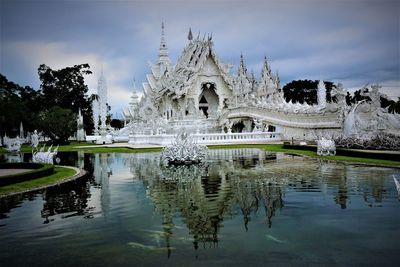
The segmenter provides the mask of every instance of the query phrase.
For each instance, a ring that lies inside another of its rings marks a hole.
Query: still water
[[[160,153],[122,154],[80,154],[77,158],[63,155],[67,160],[93,173],[88,178],[56,188],[43,191],[0,200],[0,266],[232,266],[311,266],[338,266],[351,265],[374,266],[397,266],[400,249],[400,200],[391,176],[400,174],[400,169],[360,166],[314,160],[301,157],[252,149],[227,149],[223,150],[211,150],[206,164],[194,166],[164,167],[160,164]]]

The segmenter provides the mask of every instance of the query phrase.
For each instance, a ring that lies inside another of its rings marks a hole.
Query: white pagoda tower
[[[97,89],[99,98],[99,102],[100,128],[100,138],[95,142],[98,144],[108,144],[112,143],[112,142],[111,138],[107,137],[107,128],[106,124],[107,110],[107,87],[106,80],[104,74],[102,69],[102,71],[100,77],[98,81],[98,85]]]

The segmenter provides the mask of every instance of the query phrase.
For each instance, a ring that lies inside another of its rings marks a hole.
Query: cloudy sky
[[[0,0],[0,33],[1,39],[0,72],[13,82],[38,88],[40,84],[37,73],[38,66],[43,63],[55,69],[82,63],[89,63],[94,73],[86,78],[91,93],[95,91],[97,79],[102,65],[108,82],[109,100],[116,116],[129,101],[134,78],[139,91],[149,70],[148,61],[156,62],[160,40],[161,22],[165,22],[166,39],[172,62],[176,61],[187,42],[187,34],[190,26],[194,34],[212,33],[215,51],[222,62],[234,65],[233,72],[237,70],[240,54],[243,53],[248,70],[253,70],[259,78],[264,56],[268,57],[274,72],[278,71],[281,78],[281,85],[296,79],[322,79],[341,83],[350,90],[358,89],[367,83],[380,83],[383,87],[383,91],[393,98],[400,96],[400,0],[299,0],[239,1],[235,0],[189,1],[178,0],[170,1],[137,1],[64,0],[53,1],[33,0],[29,1],[11,0]]]

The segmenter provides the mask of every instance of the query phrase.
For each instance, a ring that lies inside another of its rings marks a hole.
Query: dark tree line
[[[88,64],[82,64],[64,68],[59,70],[54,70],[43,64],[38,67],[38,73],[41,84],[40,89],[36,90],[28,86],[23,87],[7,79],[4,75],[0,74],[0,132],[1,136],[7,135],[13,137],[19,132],[19,127],[21,121],[25,129],[23,130],[32,132],[36,129],[42,131],[56,143],[66,143],[69,136],[73,135],[76,130],[76,116],[80,107],[84,120],[85,130],[90,133],[93,129],[92,114],[92,108],[91,104],[94,97],[87,96],[88,88],[84,81],[84,75],[88,75],[92,73]]]
[[[318,104],[317,97],[318,86],[319,80],[295,80],[285,85],[282,89],[284,94],[284,97],[287,102],[291,101],[294,103],[298,102],[302,104],[306,103],[310,105],[314,105]],[[325,86],[327,90],[326,94],[328,103],[332,101],[331,92],[332,88],[336,86],[332,82],[328,81],[324,81]]]

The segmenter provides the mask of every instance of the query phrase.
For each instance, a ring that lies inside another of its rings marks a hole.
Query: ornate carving
[[[337,155],[336,154],[336,149],[335,142],[332,140],[330,140],[323,138],[321,140],[317,140],[317,154],[321,156]]]
[[[162,158],[165,162],[178,165],[181,164],[189,164],[198,163],[204,160],[207,155],[207,150],[208,150],[206,146],[197,144],[185,131],[181,131],[171,145],[165,147],[162,152]]]

